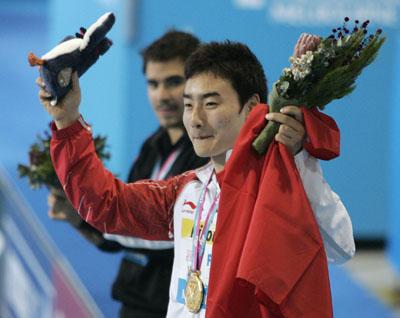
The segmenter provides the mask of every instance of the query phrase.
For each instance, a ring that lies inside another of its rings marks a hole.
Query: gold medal
[[[190,312],[195,313],[199,311],[201,307],[203,301],[204,295],[204,289],[202,281],[200,278],[200,270],[194,272],[190,271],[190,276],[188,279],[185,291],[185,298],[186,306]]]
[[[203,259],[206,243],[207,235],[209,228],[218,209],[218,206],[220,193],[218,193],[211,206],[207,214],[202,231],[200,224],[204,205],[204,201],[208,186],[212,179],[214,172],[211,172],[208,182],[204,184],[200,195],[198,205],[197,205],[193,228],[192,251],[192,263],[189,268],[189,273],[187,283],[185,290],[185,300],[186,306],[191,313],[196,313],[200,311],[205,295],[203,283],[200,277],[201,271],[200,273],[201,264]]]

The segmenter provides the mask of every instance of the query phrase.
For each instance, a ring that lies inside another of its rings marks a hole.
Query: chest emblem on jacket
[[[188,200],[185,200],[182,206],[182,213],[186,213],[193,214],[195,212],[196,206],[194,203]]]

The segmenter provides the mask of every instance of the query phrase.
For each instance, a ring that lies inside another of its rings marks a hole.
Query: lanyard
[[[194,232],[192,246],[192,264],[191,268],[192,272],[194,272],[200,269],[204,253],[206,242],[206,238],[211,224],[218,209],[220,193],[218,193],[211,206],[209,210],[204,224],[203,229],[200,236],[200,230],[201,216],[203,211],[205,198],[208,187],[211,182],[213,174],[213,170],[207,183],[205,183],[201,191],[195,214],[193,232]]]
[[[155,180],[164,180],[170,170],[175,162],[180,153],[183,147],[179,147],[179,148],[175,150],[171,153],[170,154],[165,161],[161,167],[161,158],[159,158],[156,164],[153,169],[152,175],[151,175],[150,179]]]

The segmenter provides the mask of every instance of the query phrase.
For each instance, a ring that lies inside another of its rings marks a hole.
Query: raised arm
[[[269,113],[267,119],[272,119],[281,123],[279,131],[275,138],[278,141],[283,143],[294,155],[296,165],[302,180],[303,185],[317,221],[324,244],[328,262],[334,264],[339,264],[351,259],[355,252],[355,247],[351,220],[340,198],[336,193],[332,191],[322,174],[322,170],[317,159],[309,154],[305,149],[301,151],[301,144],[306,136],[304,128],[304,121],[303,114],[300,108],[295,106],[287,106],[282,109],[281,113]]]
[[[159,182],[145,181],[132,184],[126,184],[114,177],[112,173],[104,168],[102,162],[96,155],[90,126],[82,120],[79,111],[81,96],[78,78],[74,73],[72,88],[65,97],[58,101],[56,106],[50,106],[49,94],[43,85],[43,81],[39,78],[37,82],[40,87],[39,96],[41,103],[49,114],[54,120],[52,127],[53,137],[51,141],[51,154],[54,166],[60,181],[66,193],[74,208],[85,221],[104,233],[131,235],[147,239],[166,240],[171,239],[172,235],[173,204],[175,200],[178,177],[167,182]]]
[[[343,263],[351,259],[355,252],[355,246],[352,225],[350,218],[339,196],[332,190],[322,175],[322,171],[319,163],[317,159],[310,155],[303,149],[299,154],[295,156],[295,162],[303,183],[304,188],[310,203],[322,237],[328,262],[332,264],[338,264]]]

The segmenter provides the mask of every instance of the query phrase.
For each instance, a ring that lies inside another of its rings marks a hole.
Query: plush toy
[[[95,23],[90,26],[88,30],[80,27],[80,33],[76,33],[76,37],[68,36],[55,47],[40,59],[30,52],[28,59],[31,66],[40,66],[40,74],[45,84],[46,90],[51,93],[51,105],[55,107],[58,99],[62,98],[69,90],[72,86],[71,80],[71,76],[74,71],[77,71],[79,77],[87,71],[99,58],[99,56],[104,54],[112,46],[112,41],[105,36],[112,27],[115,21],[115,17],[113,13],[109,12],[100,17]]]

